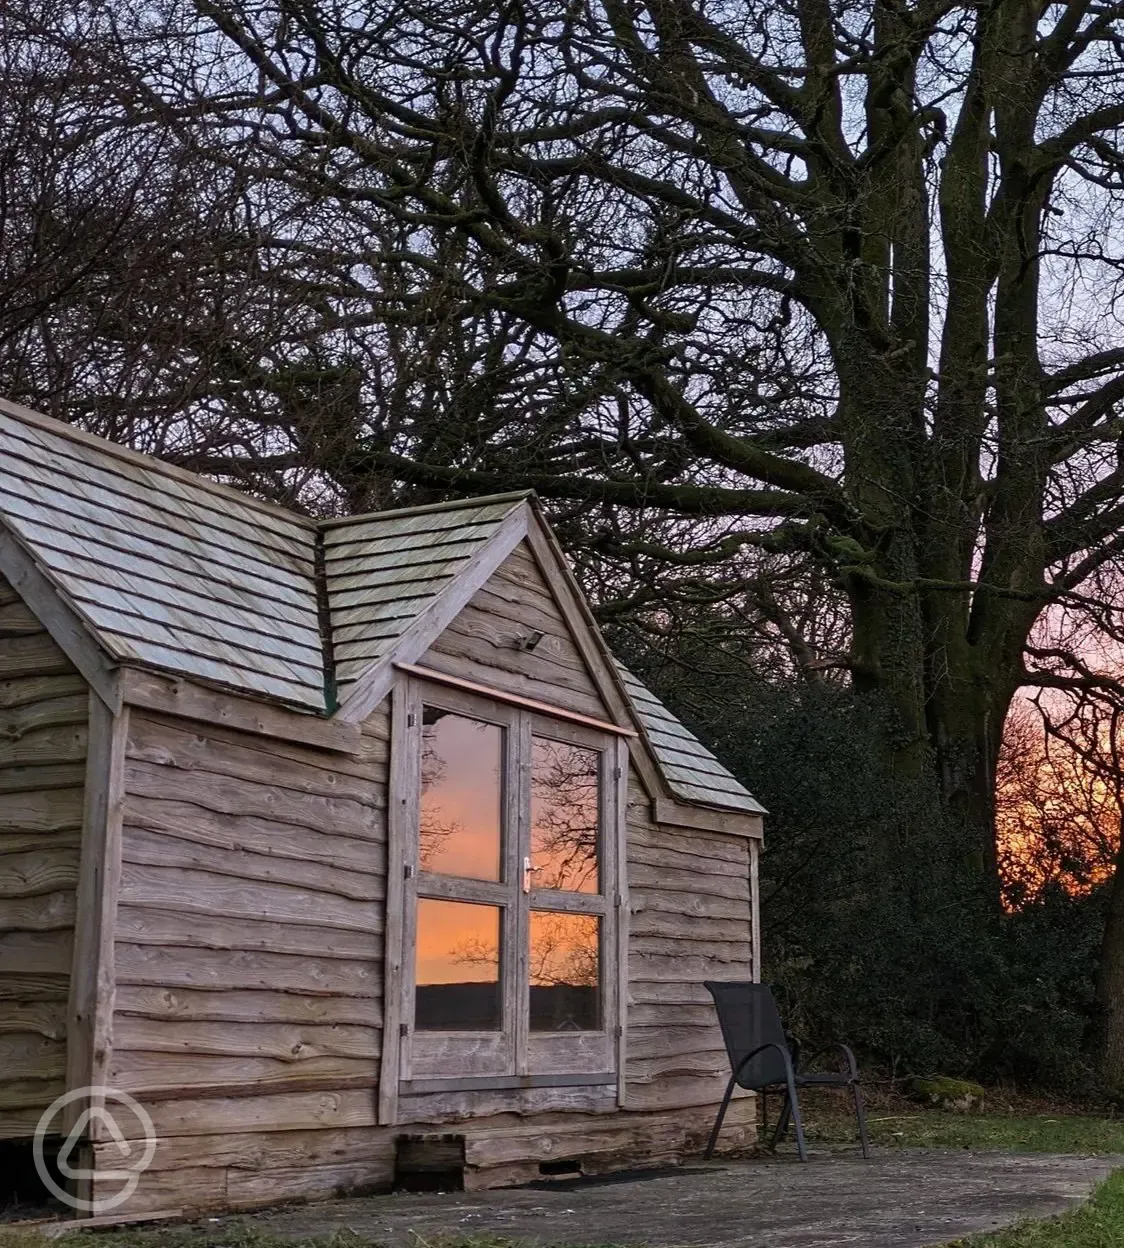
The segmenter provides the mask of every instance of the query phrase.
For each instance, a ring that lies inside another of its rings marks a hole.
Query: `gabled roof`
[[[112,661],[170,674],[325,716],[335,710],[336,689],[353,718],[366,697],[381,698],[385,673],[407,642],[425,648],[427,631],[447,627],[462,601],[532,529],[546,530],[528,492],[316,522],[0,400],[0,526],[6,528]],[[672,797],[753,816],[763,811],[749,793],[640,682],[618,664],[615,679]],[[592,623],[587,624],[600,654],[613,663]],[[548,560],[556,545],[542,543]]]
[[[504,496],[399,510],[345,520],[323,522],[324,557],[337,681],[342,692],[388,651],[412,622],[465,568],[497,532],[506,518],[525,503],[527,491]]]
[[[314,574],[315,527],[311,522],[169,466],[6,404],[0,404],[0,516],[114,659],[145,665],[317,710],[324,710],[323,663]]]

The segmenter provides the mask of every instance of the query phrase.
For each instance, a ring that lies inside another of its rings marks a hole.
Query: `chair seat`
[[[842,1072],[825,1072],[821,1073],[796,1073],[795,1080],[798,1086],[827,1086],[846,1087],[852,1082],[849,1074]]]

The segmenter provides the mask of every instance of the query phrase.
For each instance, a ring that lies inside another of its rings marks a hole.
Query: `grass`
[[[1119,1171],[1100,1184],[1089,1202],[1078,1209],[1051,1219],[1025,1222],[1002,1231],[972,1237],[952,1244],[947,1248],[1120,1248],[1124,1243],[1124,1171]]]
[[[1124,1120],[1075,1115],[960,1114],[931,1111],[908,1111],[885,1114],[872,1111],[867,1119],[873,1143],[883,1147],[938,1148],[962,1148],[983,1151],[1101,1154],[1124,1154]],[[829,1145],[853,1144],[856,1136],[855,1120],[834,1109],[807,1113],[806,1129],[809,1141]]]

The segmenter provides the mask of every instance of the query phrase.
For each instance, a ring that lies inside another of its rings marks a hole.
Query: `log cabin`
[[[146,1109],[158,1146],[118,1215],[238,1207],[438,1180],[469,1189],[678,1161],[701,1148],[729,1073],[705,979],[755,979],[759,972],[757,869],[763,811],[750,794],[610,652],[534,496],[522,493],[316,521],[0,401],[0,1149],[27,1150],[46,1110],[73,1092],[48,1134],[80,1133],[84,1199],[107,1204],[119,1190],[120,1147],[90,1107],[125,1092]],[[723,1142],[742,1144],[755,1124],[752,1096],[733,1105]]]

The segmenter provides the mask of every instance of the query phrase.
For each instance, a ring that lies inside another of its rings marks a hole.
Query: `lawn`
[[[1056,1218],[1022,1224],[1003,1231],[959,1241],[947,1248],[1120,1248],[1124,1243],[1124,1172],[1118,1171],[1098,1187],[1093,1197],[1085,1206]]]
[[[1081,1115],[984,1113],[967,1115],[896,1107],[891,1112],[869,1111],[868,1124],[873,1143],[882,1147],[966,1148],[991,1151],[1100,1154],[1124,1154],[1124,1120]],[[806,1129],[809,1141],[827,1145],[855,1143],[855,1119],[834,1106],[827,1110],[810,1108],[806,1115]]]

